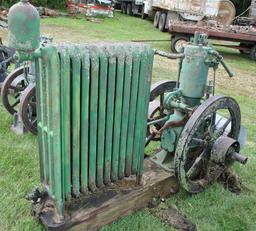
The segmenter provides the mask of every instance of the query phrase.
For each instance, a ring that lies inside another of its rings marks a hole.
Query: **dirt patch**
[[[158,207],[149,209],[150,212],[155,216],[159,217],[161,220],[170,225],[174,228],[178,230],[185,231],[195,231],[197,230],[196,225],[191,222],[185,215],[181,213],[175,205],[167,206],[163,203],[160,203]],[[158,202],[153,203],[156,205],[157,203]]]
[[[224,171],[219,178],[218,181],[223,184],[225,188],[233,193],[238,194],[238,195],[243,192],[254,192],[245,185],[243,183],[241,179],[236,173],[229,169],[225,171]]]

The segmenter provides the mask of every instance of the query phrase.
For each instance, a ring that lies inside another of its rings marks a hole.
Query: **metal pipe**
[[[182,53],[177,54],[175,53],[169,53],[162,51],[161,51],[154,49],[154,53],[157,55],[168,58],[169,59],[181,59],[185,57],[186,56]]]
[[[160,119],[156,120],[154,120],[152,121],[147,123],[147,126],[159,123],[160,122],[167,121],[169,118],[169,116],[167,116]]]
[[[234,160],[239,162],[244,165],[247,163],[248,159],[248,158],[236,152],[232,152],[234,153],[231,153],[231,158]]]

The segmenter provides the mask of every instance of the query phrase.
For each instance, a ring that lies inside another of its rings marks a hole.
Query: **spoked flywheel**
[[[37,121],[36,102],[36,88],[35,83],[33,83],[28,86],[22,94],[21,97],[20,108],[20,112],[21,118],[26,129],[32,133],[32,134],[37,135]]]
[[[28,67],[23,67],[23,66],[18,68],[8,75],[3,83],[1,92],[2,100],[4,106],[9,113],[12,114],[16,113],[20,102],[20,98],[21,94],[26,88],[28,86],[28,82],[26,78],[26,74],[30,71]]]
[[[176,174],[181,184],[188,192],[197,193],[202,191],[211,183],[216,180],[229,164],[236,160],[244,164],[246,163],[247,159],[238,153],[239,151],[239,143],[236,141],[239,135],[241,118],[239,106],[233,98],[222,96],[213,96],[201,104],[190,117],[182,132],[177,145],[175,156],[175,168]]]
[[[164,98],[165,93],[173,91],[176,86],[176,81],[164,80],[163,80],[156,83],[151,86],[150,99],[148,114],[148,122],[153,122],[157,120],[161,120],[163,118],[167,116],[164,112],[164,108],[163,104]],[[164,124],[163,120],[158,122],[148,126],[147,129],[147,134],[145,146],[147,146],[150,142],[151,140],[156,141],[160,140],[160,135],[156,134],[156,131],[160,129]]]

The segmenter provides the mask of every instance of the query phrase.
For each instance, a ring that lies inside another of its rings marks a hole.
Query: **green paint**
[[[117,57],[113,56],[109,58],[108,79],[107,100],[107,111],[106,122],[107,120],[106,126],[105,143],[106,141],[105,150],[105,160],[104,167],[105,171],[104,176],[104,183],[106,184],[110,183],[111,166],[112,152],[112,142],[113,130],[113,126],[114,112],[113,114],[114,109],[115,91],[115,85],[116,65],[116,58]]]
[[[103,183],[104,176],[103,178],[104,170],[104,153],[105,141],[105,137],[106,117],[106,113],[107,81],[107,72],[108,60],[105,54],[101,51],[100,54],[100,58],[99,89],[99,105],[100,111],[99,109],[98,124],[98,134],[97,155],[97,186],[99,187],[103,186],[104,182]]]
[[[61,74],[60,72],[61,84],[61,89],[60,87],[61,93],[61,124],[62,134],[61,138],[62,146],[62,182],[64,182],[63,187],[63,193],[65,194],[62,196],[69,199],[71,196],[71,165],[70,161],[71,157],[71,142],[70,144],[71,139],[69,131],[71,130],[71,122],[70,118],[71,112],[71,94],[70,96],[71,88],[71,78],[69,69],[70,63],[70,56],[67,49],[63,48],[61,55],[61,61],[60,65]]]
[[[135,123],[136,113],[138,94],[139,73],[141,59],[140,55],[137,50],[133,51],[133,64],[131,89],[130,102],[131,107],[130,108],[129,113],[128,126],[127,147],[126,162],[125,175],[127,176],[131,175],[132,170],[133,150],[134,143],[135,139],[134,135],[135,133]]]
[[[99,56],[98,51],[96,50],[97,52],[92,52],[96,48],[92,47],[95,48],[91,50],[90,49],[91,61],[91,71],[90,75],[91,75],[90,81],[91,79],[90,90],[90,117],[89,124],[90,128],[89,143],[89,186],[92,191],[94,191],[96,187],[96,169],[97,165],[96,161],[97,153],[97,140],[98,118],[98,93],[99,71]]]
[[[137,173],[138,164],[139,160],[139,153],[141,142],[142,141],[143,143],[146,142],[141,140],[141,136],[143,129],[143,123],[142,123],[144,104],[144,96],[146,92],[146,86],[147,78],[146,80],[147,62],[147,56],[145,51],[144,50],[141,54],[141,63],[139,73],[138,73],[140,77],[139,80],[138,90],[137,101],[137,105],[135,123],[134,145],[133,147],[132,168],[132,173],[135,174]]]
[[[76,48],[70,51],[72,52],[71,57],[71,69],[72,75],[71,79],[72,105],[72,116],[71,114],[72,122],[72,174],[72,178],[73,192],[75,195],[79,195],[80,187],[80,96],[81,74],[81,58],[79,50]]]
[[[83,52],[82,63],[82,76],[81,80],[82,82],[81,86],[82,86],[81,111],[81,165],[83,166],[81,169],[81,183],[82,191],[86,192],[88,189],[88,171],[89,163],[88,165],[89,157],[89,108],[90,80],[89,81],[90,75],[90,69],[89,54],[87,49],[81,48],[82,52]]]
[[[130,104],[131,84],[132,76],[132,57],[131,48],[129,48],[126,52],[125,68],[124,81],[123,103],[122,112],[121,132],[120,137],[121,141],[120,141],[119,162],[119,171],[118,175],[120,179],[124,177],[125,165],[126,156],[127,142],[128,132],[129,112],[130,110],[133,105]]]
[[[34,6],[27,2],[19,2],[11,7],[8,14],[9,39],[9,46],[14,47],[19,53],[20,60],[25,61],[23,60],[32,59],[32,53],[39,47],[40,37],[40,17],[38,12]]]
[[[117,48],[117,72],[116,79],[115,100],[114,121],[114,130],[112,158],[112,172],[111,177],[112,181],[117,181],[118,177],[118,171],[120,162],[119,159],[120,142],[121,138],[120,136],[121,132],[121,122],[123,98],[123,90],[124,70],[124,56],[122,55],[122,51],[120,46],[118,50]]]

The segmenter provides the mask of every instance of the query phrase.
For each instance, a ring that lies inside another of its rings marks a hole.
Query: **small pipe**
[[[147,123],[147,126],[159,123],[160,122],[167,121],[169,118],[169,116],[165,116],[167,117],[164,117],[160,119],[152,121]]]
[[[231,153],[231,158],[236,161],[237,161],[242,164],[245,165],[247,163],[248,159],[248,158],[236,152],[232,152],[234,153]]]
[[[161,51],[154,49],[154,53],[157,55],[168,58],[169,59],[181,59],[185,57],[185,56],[182,52],[181,54],[179,53],[180,54],[173,53],[169,53]]]

